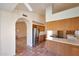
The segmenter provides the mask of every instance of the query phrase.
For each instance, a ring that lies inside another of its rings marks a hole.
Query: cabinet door
[[[64,36],[63,31],[58,31],[57,34],[58,32],[58,37],[61,38],[63,38],[63,34]]]
[[[39,38],[39,42],[43,42],[45,39],[44,35],[40,35]]]
[[[72,49],[71,45],[67,44],[64,44],[64,49],[63,47],[64,51],[64,55],[67,56],[71,56],[72,55],[71,51],[72,53]]]
[[[46,30],[45,29],[45,27],[43,26],[39,26],[39,30],[42,31]]]
[[[72,55],[75,56],[79,56],[79,47],[77,46],[72,46]]]

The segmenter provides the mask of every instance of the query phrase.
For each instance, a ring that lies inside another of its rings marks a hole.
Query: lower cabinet
[[[58,55],[63,56],[79,56],[79,46],[77,46],[69,44],[61,43],[52,41],[54,42],[52,42],[53,44],[52,45],[53,49],[52,47],[52,52],[56,53],[56,55],[57,55],[60,56]],[[53,50],[54,49],[56,50]]]
[[[72,55],[75,56],[79,56],[79,47],[77,46],[72,46]]]
[[[38,39],[39,43],[40,43],[44,41],[45,41],[45,35],[39,35],[39,41]]]

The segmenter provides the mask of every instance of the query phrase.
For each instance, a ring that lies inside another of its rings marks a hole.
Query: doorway
[[[26,36],[28,35],[26,35],[27,31],[27,23],[26,25],[25,21],[20,21],[19,19],[16,23],[16,54],[20,54],[23,50],[24,49],[26,48],[27,41],[26,37],[27,38]],[[21,18],[21,20],[22,20],[22,19]]]

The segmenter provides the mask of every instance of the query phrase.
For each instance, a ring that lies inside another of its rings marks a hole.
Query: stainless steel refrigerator
[[[37,28],[32,28],[32,41],[33,47],[37,45],[38,44],[39,32]]]

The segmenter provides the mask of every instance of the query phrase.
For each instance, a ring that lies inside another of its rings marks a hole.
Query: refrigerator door
[[[33,28],[32,31],[32,40],[33,48],[36,44],[36,33],[37,29],[35,28]]]
[[[36,29],[36,35],[35,44],[37,45],[38,44],[39,36],[39,31],[40,30]]]

